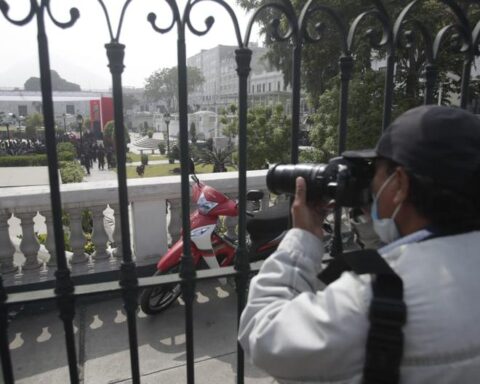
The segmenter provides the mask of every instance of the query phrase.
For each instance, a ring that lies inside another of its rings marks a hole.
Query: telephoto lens
[[[283,194],[294,195],[296,187],[296,179],[301,176],[305,179],[307,187],[307,201],[313,201],[318,200],[319,196],[325,196],[325,185],[323,177],[327,164],[276,164],[267,172],[267,187],[270,192],[279,195]]]
[[[349,159],[342,157],[337,157],[330,160],[328,164],[277,164],[270,168],[267,174],[267,186],[270,192],[279,195],[284,194],[295,195],[296,181],[297,177],[302,177],[306,180],[307,194],[307,201],[310,202],[335,200],[337,205],[348,207],[356,207],[365,206],[370,203],[371,199],[370,185],[373,175],[373,163],[364,159],[356,160]]]

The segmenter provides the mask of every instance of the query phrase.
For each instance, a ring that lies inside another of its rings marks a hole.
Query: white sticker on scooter
[[[191,239],[195,244],[199,250],[212,250],[211,234],[215,230],[216,224],[212,224],[193,229],[191,232]]]
[[[197,202],[198,209],[201,214],[207,214],[219,204],[216,202],[212,202],[207,200],[203,192],[198,199]]]

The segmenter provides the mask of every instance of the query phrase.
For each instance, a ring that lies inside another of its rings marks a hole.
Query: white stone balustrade
[[[66,210],[69,215],[70,226],[70,244],[73,254],[71,259],[71,263],[76,264],[84,263],[88,261],[84,248],[86,240],[84,236],[82,225],[82,215],[85,208],[79,207],[73,207]]]
[[[57,263],[49,189],[48,186],[0,188],[0,270],[7,284],[18,284],[39,281],[41,265],[53,272]],[[108,271],[118,268],[121,257],[121,238],[117,183],[109,179],[108,181],[61,185],[62,209],[70,215],[70,226],[66,228],[73,254],[67,252],[73,275]],[[156,263],[167,250],[169,240],[175,242],[181,235],[181,188],[180,175],[154,178],[128,180],[129,214],[132,251],[137,265],[147,265]],[[234,198],[238,195],[238,175],[235,171],[228,173],[204,174],[198,175],[201,181]],[[81,216],[85,210],[91,210],[93,223],[92,241],[96,247],[90,264],[83,248],[86,239],[82,229]],[[248,189],[258,189],[266,191],[266,170],[248,172],[247,179]],[[233,218],[225,221],[229,234],[233,235],[236,231],[237,219]],[[12,228],[8,223],[12,214],[21,221],[17,228]],[[46,234],[45,246],[40,246],[35,233]],[[264,201],[268,205],[268,192]],[[113,251],[108,245],[117,247]],[[196,207],[191,203],[192,211]],[[18,275],[17,269],[23,273]]]
[[[38,252],[40,248],[40,245],[34,230],[34,224],[32,212],[26,212],[15,212],[15,216],[17,216],[21,221],[22,236],[20,244],[20,249],[24,255],[26,260],[23,265],[23,269],[27,270],[31,269],[35,269],[40,268],[41,264],[38,260]]]
[[[109,258],[109,254],[107,252],[107,247],[108,237],[107,233],[105,229],[105,221],[104,212],[107,206],[103,205],[95,206],[91,207],[93,222],[93,229],[92,240],[95,245],[96,250],[94,256],[95,260],[99,260]]]
[[[9,226],[7,222],[11,215],[9,211],[0,212],[0,274],[16,272],[17,268],[14,264],[14,258],[15,248],[10,238],[9,230]]]

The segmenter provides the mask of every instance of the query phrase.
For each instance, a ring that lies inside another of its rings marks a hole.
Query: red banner
[[[100,101],[101,105],[101,114],[102,132],[104,128],[106,123],[110,121],[114,120],[113,107],[113,101],[112,97],[102,97]]]

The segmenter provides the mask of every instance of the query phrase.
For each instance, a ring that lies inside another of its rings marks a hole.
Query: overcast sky
[[[104,44],[110,41],[107,25],[104,14],[97,0],[50,0],[52,12],[59,21],[69,20],[69,9],[76,6],[80,12],[80,18],[72,28],[64,30],[57,27],[47,18],[47,33],[49,37],[51,68],[57,70],[64,79],[79,84],[84,89],[108,89],[111,85]],[[123,78],[123,86],[143,87],[145,79],[157,68],[176,66],[176,28],[165,35],[156,33],[146,20],[148,12],[156,12],[158,26],[165,27],[171,23],[171,14],[165,0],[133,0],[127,10],[120,41],[126,45],[125,70]],[[22,87],[29,76],[39,76],[36,31],[36,21],[32,20],[28,26],[19,27],[9,24],[0,12],[0,48],[2,52],[0,63],[0,87]],[[198,37],[188,32],[186,37],[187,43],[187,56],[194,55],[202,49],[208,49],[220,44],[237,46],[233,25],[226,11],[219,5],[207,0],[194,7],[192,18],[199,30],[204,25],[203,20],[210,15],[215,17],[215,23],[211,31],[203,37]],[[10,16],[20,19],[26,16],[30,0],[7,0],[11,8]],[[126,0],[104,0],[110,12],[114,31],[117,26],[121,7]],[[226,0],[234,10],[239,20],[242,36],[245,32],[250,15],[236,5],[236,0]],[[249,41],[255,42],[260,40],[257,28]],[[186,0],[178,0],[182,10]]]

